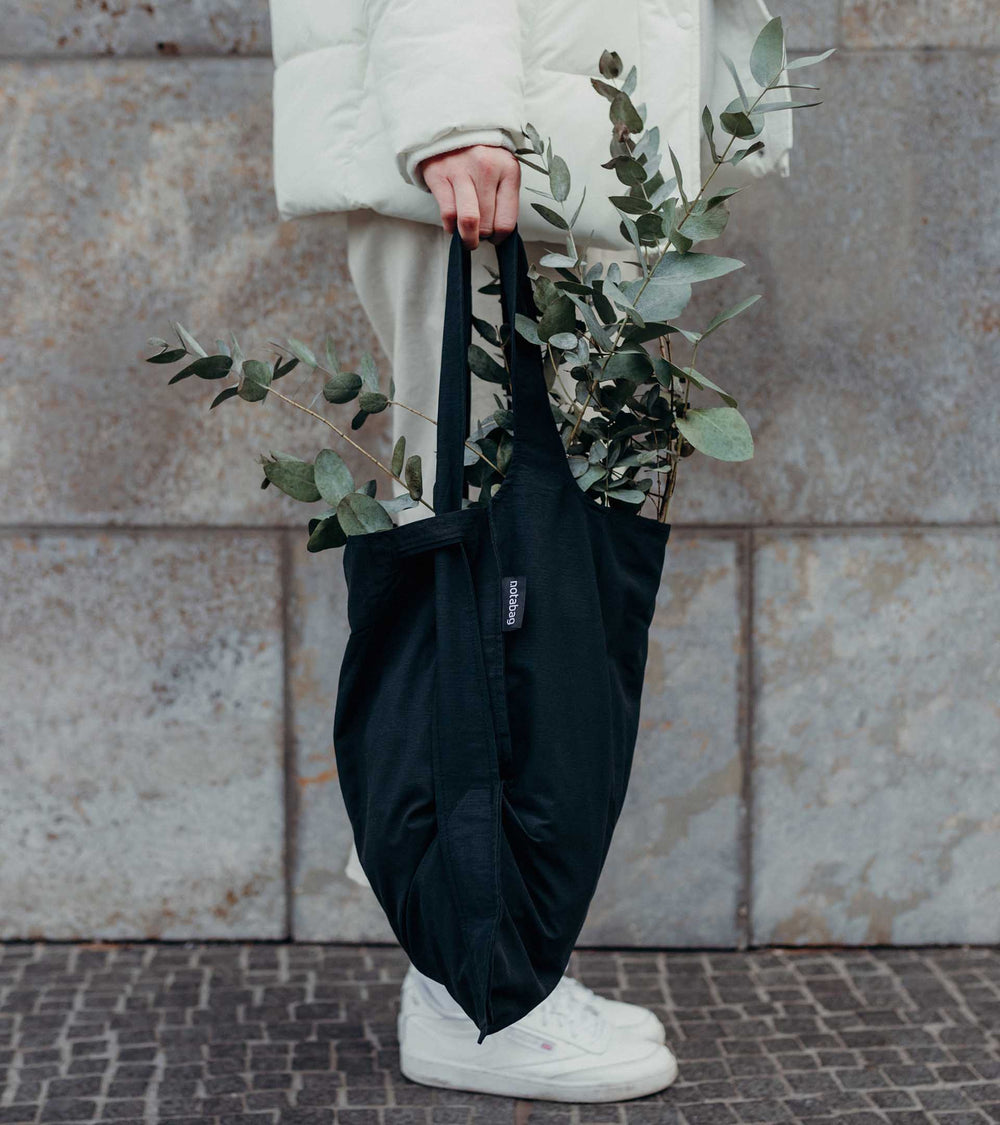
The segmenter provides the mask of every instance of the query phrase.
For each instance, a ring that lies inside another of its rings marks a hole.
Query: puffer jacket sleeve
[[[402,179],[426,189],[416,165],[429,156],[471,144],[494,144],[513,149],[520,141],[523,116],[523,85],[517,0],[365,0],[365,11],[371,83],[375,91],[383,125],[387,131]]]

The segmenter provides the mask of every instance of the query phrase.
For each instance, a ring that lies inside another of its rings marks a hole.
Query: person
[[[586,235],[588,261],[629,256],[608,196],[621,193],[613,172],[605,169],[610,131],[606,105],[590,86],[603,50],[614,50],[639,72],[636,100],[673,148],[688,184],[699,183],[710,156],[700,132],[702,105],[721,111],[737,95],[727,69],[716,62],[724,51],[744,72],[754,39],[770,15],[762,0],[638,0],[630,5],[520,0],[272,0],[275,192],[283,219],[325,212],[345,212],[348,266],[355,289],[394,374],[397,400],[431,417],[435,415],[449,236],[456,228],[473,254],[473,313],[494,324],[499,320],[496,298],[478,293],[496,259],[483,243],[500,240],[518,225],[531,263],[562,240],[529,205],[532,182],[514,155],[529,121],[551,142],[572,170],[574,204],[587,188],[576,229]],[[398,1022],[402,1072],[418,1082],[514,1096],[580,1102],[619,1100],[651,1093],[670,1085],[678,1071],[660,1020],[648,1009],[599,996],[568,975],[529,1016],[478,1043],[476,1027],[440,985],[409,967],[403,984]],[[788,176],[792,114],[768,114],[763,135],[764,151],[720,172],[713,184],[736,186],[775,170]],[[433,489],[435,427],[407,410],[393,411],[393,440],[405,434],[408,452],[422,455],[425,493]],[[477,419],[491,413],[493,386],[473,379],[472,414]],[[353,845],[346,873],[361,884],[367,883]],[[422,518],[424,510],[411,508],[401,519]]]

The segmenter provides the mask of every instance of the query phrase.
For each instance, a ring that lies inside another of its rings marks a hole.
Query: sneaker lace
[[[591,989],[590,989],[577,979],[568,975],[564,975],[557,986],[557,990],[561,990],[568,993],[575,993],[578,1001],[582,1003],[591,1004],[595,995]]]
[[[608,1025],[597,1009],[584,1001],[584,994],[590,991],[583,988],[567,988],[565,982],[572,978],[563,977],[561,982],[533,1012],[540,1027],[553,1033],[560,1033],[576,1041],[591,1045],[600,1044],[607,1035]]]

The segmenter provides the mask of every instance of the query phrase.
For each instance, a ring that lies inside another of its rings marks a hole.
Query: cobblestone
[[[592,1106],[520,1101],[416,1086],[400,1075],[394,1021],[405,959],[400,950],[381,946],[238,944],[77,944],[13,943],[0,947],[0,1125],[107,1122],[116,1125],[594,1125],[725,1125],[841,1122],[848,1125],[983,1125],[1000,1121],[1000,950],[979,948],[923,950],[770,950],[744,954],[577,951],[570,971],[601,993],[650,1005],[663,1021],[681,1065],[676,1085],[659,1095],[617,1105]]]

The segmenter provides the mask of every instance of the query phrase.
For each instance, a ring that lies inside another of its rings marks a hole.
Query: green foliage
[[[787,62],[782,19],[775,17],[762,28],[742,69],[723,53],[736,95],[725,107],[702,107],[701,123],[714,168],[697,191],[685,184],[679,160],[656,126],[647,127],[644,105],[637,103],[638,73],[612,51],[603,51],[591,85],[607,106],[609,133],[608,160],[601,167],[612,171],[619,187],[608,198],[620,221],[622,261],[589,265],[574,235],[587,192],[574,197],[572,169],[530,122],[522,129],[529,147],[517,151],[518,159],[542,181],[529,189],[545,201],[530,204],[563,246],[546,251],[532,280],[536,319],[517,313],[513,331],[543,352],[552,409],[576,484],[601,505],[666,519],[681,461],[697,453],[724,461],[743,461],[753,456],[753,437],[734,397],[703,372],[699,350],[712,334],[751,308],[761,297],[753,293],[715,314],[700,331],[680,324],[697,285],[710,284],[744,266],[738,259],[707,253],[700,247],[726,233],[735,188],[711,189],[718,167],[738,164],[761,150],[765,115],[821,104],[773,96],[778,91],[817,87],[781,81],[785,72],[820,63],[833,51]],[[383,392],[373,355],[364,353],[355,372],[344,368],[329,332],[320,349],[288,336],[271,362],[245,356],[235,335],[210,355],[183,325],[173,322],[179,348],[160,338],[149,339],[152,365],[185,364],[169,381],[234,379],[212,399],[212,410],[234,398],[257,404],[274,398],[317,417],[346,444],[406,491],[379,498],[375,479],[358,484],[340,452],[324,447],[311,462],[276,452],[263,459],[264,482],[303,503],[326,502],[326,510],[308,520],[308,551],[316,552],[344,546],[349,536],[388,530],[399,512],[424,504],[422,464],[400,436],[386,465],[350,435],[396,404],[393,380]],[[472,322],[483,343],[469,346],[469,371],[493,387],[497,410],[476,424],[465,445],[465,477],[478,494],[469,503],[487,505],[509,469],[514,440],[507,359],[510,329],[476,317]],[[298,365],[323,378],[307,405],[274,386]],[[349,429],[321,411],[354,403]],[[496,274],[481,292],[497,294]]]

